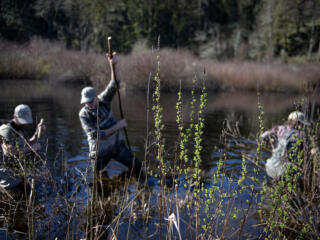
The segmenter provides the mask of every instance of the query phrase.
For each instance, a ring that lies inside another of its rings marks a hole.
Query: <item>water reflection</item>
[[[48,144],[47,158],[49,164],[57,175],[61,174],[66,162],[70,168],[76,168],[81,171],[87,167],[88,146],[85,134],[82,130],[78,116],[80,108],[80,92],[83,86],[69,86],[53,85],[44,81],[10,80],[2,82],[2,86],[0,90],[0,119],[10,119],[15,106],[22,103],[30,105],[32,109],[34,118],[37,122],[40,118],[44,118],[47,126],[46,141],[42,144]],[[250,149],[242,149],[230,140],[228,149],[223,148],[220,142],[219,137],[222,130],[223,122],[227,119],[232,122],[238,121],[241,133],[246,137],[255,136],[258,131],[257,93],[237,93],[208,93],[208,105],[205,110],[205,124],[203,142],[204,147],[203,156],[203,166],[204,179],[209,180],[205,183],[210,187],[210,178],[216,170],[218,160],[224,153],[227,157],[224,166],[228,175],[237,179],[241,170],[241,154],[244,150],[248,154],[256,149],[255,141],[245,143]],[[133,150],[140,159],[144,159],[144,146],[147,135],[147,129],[152,127],[151,107],[148,115],[146,92],[122,92],[122,102],[124,113],[128,123],[128,133]],[[302,98],[298,96],[281,94],[263,94],[260,101],[264,107],[266,129],[277,123],[281,123],[293,109],[293,104]],[[162,94],[162,105],[164,109],[164,121],[165,125],[164,136],[167,140],[166,144],[173,152],[178,136],[175,105],[177,98],[176,94]],[[184,118],[187,119],[190,111],[190,102],[191,96],[186,93],[183,97]],[[119,113],[116,99],[113,103],[113,110],[115,115],[119,120]],[[319,107],[319,97],[311,100]],[[248,221],[253,223],[257,221],[252,216]],[[262,179],[266,176],[261,172],[258,178]],[[249,171],[254,168],[254,165],[249,165]],[[224,182],[226,188],[230,187],[227,182]],[[153,99],[149,99],[150,107]],[[153,191],[157,192],[157,185]],[[181,194],[186,190],[181,189]]]
[[[15,106],[21,103],[27,104],[31,106],[35,120],[37,121],[41,118],[45,119],[47,127],[48,151],[48,157],[53,160],[56,153],[63,149],[66,158],[73,158],[78,157],[82,159],[87,157],[88,150],[86,142],[86,138],[82,130],[78,117],[78,113],[81,107],[79,102],[80,96],[80,92],[83,86],[70,86],[52,85],[44,81],[14,80],[2,81],[2,86],[0,90],[0,119],[10,119]],[[208,105],[205,110],[205,144],[212,147],[217,141],[222,129],[223,122],[226,118],[232,122],[238,121],[244,135],[255,134],[258,128],[257,113],[257,93],[208,93]],[[142,92],[122,92],[122,98],[125,116],[128,121],[128,129],[130,140],[139,156],[143,156],[143,145],[147,135],[146,133],[147,125],[151,126],[152,122],[147,123],[147,112],[146,93]],[[266,127],[282,122],[293,108],[293,104],[302,98],[298,96],[279,94],[266,94],[261,96],[261,102],[264,107]],[[162,104],[164,109],[165,135],[174,140],[177,132],[176,123],[176,116],[175,105],[177,97],[175,94],[162,94]],[[190,95],[184,94],[184,117],[187,119],[190,109]],[[119,113],[116,99],[113,103],[113,109],[115,116],[119,118]],[[151,108],[149,119],[153,118]],[[314,99],[318,105],[319,98]],[[152,99],[148,100],[152,105]]]

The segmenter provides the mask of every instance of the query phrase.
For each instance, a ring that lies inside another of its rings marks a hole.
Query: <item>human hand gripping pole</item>
[[[41,148],[41,146],[39,142],[38,142],[43,132],[44,123],[44,119],[42,117],[41,119],[37,126],[36,140],[35,147],[38,149],[36,150],[40,150]]]
[[[41,137],[42,131],[42,126],[44,122],[44,120],[42,117],[37,127],[38,129],[37,135],[37,139],[39,139]]]
[[[46,129],[45,125],[44,124],[44,120],[42,117],[40,121],[37,125],[36,131],[35,132],[31,138],[27,141],[30,143],[29,147],[33,149],[35,151],[37,151],[41,149],[41,146],[39,142],[38,141],[40,138],[42,134]]]
[[[122,107],[120,94],[119,87],[117,79],[115,70],[114,63],[112,63],[111,66],[111,73],[113,77],[114,75],[114,80],[115,82],[117,94],[118,98],[119,108],[121,119],[125,119],[124,118]],[[108,53],[110,58],[112,59],[113,57],[113,53],[111,47],[111,38],[109,35],[108,40]],[[123,130],[125,134],[126,140],[128,147],[130,150],[131,152],[131,147],[129,141],[128,135],[125,127],[124,126]]]

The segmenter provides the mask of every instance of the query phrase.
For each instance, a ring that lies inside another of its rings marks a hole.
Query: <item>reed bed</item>
[[[307,89],[311,91],[317,87],[320,80],[320,71],[319,64],[286,64],[276,59],[273,63],[262,63],[250,61],[234,61],[218,62],[206,59],[200,59],[189,52],[184,50],[162,49],[159,54],[163,60],[161,67],[162,91],[178,91],[181,80],[183,89],[189,89],[193,87],[192,80],[194,76],[206,73],[206,85],[208,90],[244,90],[255,91],[259,85],[259,91],[294,92],[302,92]],[[0,46],[0,78],[5,79],[15,78],[24,79],[48,79],[55,82],[67,82],[98,85],[103,84],[109,75],[104,54],[98,54],[91,51],[81,51],[67,50],[61,44],[39,39],[33,39],[29,43],[22,45],[1,41]],[[153,76],[156,72],[156,60],[154,50],[135,52],[129,55],[120,55],[119,75],[126,88],[146,90],[150,72]],[[201,86],[195,86],[200,91]]]

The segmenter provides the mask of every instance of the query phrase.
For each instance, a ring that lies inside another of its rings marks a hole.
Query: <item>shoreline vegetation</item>
[[[212,148],[218,158],[209,177],[205,178],[204,153],[205,109],[208,104],[207,88],[203,86],[198,97],[192,89],[188,117],[184,116],[186,109],[181,87],[177,92],[176,111],[176,127],[178,134],[174,136],[166,136],[164,116],[166,110],[161,103],[162,76],[166,77],[166,64],[174,67],[174,57],[165,58],[165,50],[157,53],[155,75],[150,100],[152,99],[150,118],[154,122],[147,125],[143,163],[146,170],[156,182],[154,188],[145,182],[127,180],[108,182],[102,174],[97,175],[92,186],[87,180],[90,175],[89,166],[83,171],[76,168],[69,168],[64,154],[58,155],[55,161],[61,161],[61,166],[54,164],[53,174],[58,168],[62,175],[55,177],[50,171],[46,154],[33,162],[41,165],[33,164],[29,170],[26,164],[26,157],[21,154],[23,164],[18,165],[24,180],[24,196],[17,200],[8,193],[0,195],[3,206],[0,210],[3,228],[10,238],[33,239],[130,239],[134,237],[138,239],[258,239],[319,239],[320,232],[319,195],[319,152],[311,153],[310,149],[318,146],[319,121],[314,122],[310,129],[305,128],[311,143],[299,150],[299,139],[292,147],[293,155],[289,156],[290,161],[282,178],[272,181],[266,177],[264,166],[267,151],[270,147],[257,136],[245,137],[240,132],[238,121],[233,122],[225,121],[217,144],[213,143]],[[265,130],[264,108],[260,101],[260,95],[258,91],[258,105],[257,128],[258,136]],[[94,62],[69,53],[75,60],[96,66]],[[227,168],[229,161],[241,168],[239,173]],[[41,52],[41,45],[37,45],[32,53]],[[68,57],[64,55],[63,61],[57,62],[62,66]],[[308,102],[301,102],[301,108],[309,106]],[[172,145],[166,140],[170,137],[176,143]],[[31,186],[30,194],[26,191],[28,182]],[[74,65],[84,71],[84,65]],[[231,150],[232,146],[237,148],[236,153]],[[19,217],[23,224],[18,227]],[[178,60],[185,59],[180,54]],[[134,63],[139,66],[138,58]],[[174,69],[179,73],[177,65]],[[319,119],[318,111],[315,119]],[[26,177],[30,170],[30,178]],[[13,158],[19,162],[20,158]],[[147,61],[146,57],[140,59]]]
[[[265,63],[250,61],[231,60],[222,62],[208,59],[200,59],[186,50],[163,49],[158,52],[150,50],[135,51],[128,55],[119,55],[120,60],[119,75],[124,86],[131,89],[146,90],[149,78],[154,76],[156,72],[156,54],[161,56],[161,90],[174,92],[178,90],[181,82],[183,90],[193,89],[192,79],[206,74],[206,88],[210,91],[233,91],[237,90],[246,91],[275,92],[312,92],[317,89],[320,81],[320,69],[319,64],[313,63],[300,64],[294,63],[286,63],[276,59],[272,62]],[[44,79],[56,83],[65,83],[99,85],[104,84],[109,74],[104,54],[72,50],[68,50],[61,44],[37,38],[35,38],[26,44],[20,45],[10,42],[0,41],[0,79]],[[197,86],[201,91],[201,86]]]

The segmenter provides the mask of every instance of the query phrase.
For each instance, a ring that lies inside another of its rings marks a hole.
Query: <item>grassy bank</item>
[[[263,63],[243,61],[216,62],[212,60],[199,59],[188,52],[182,50],[162,49],[159,54],[162,60],[161,65],[161,89],[174,91],[178,89],[181,80],[183,89],[191,89],[194,76],[200,76],[206,70],[206,85],[208,90],[256,90],[258,85],[260,91],[297,92],[314,89],[320,81],[320,69],[319,64],[285,64],[278,61],[271,63]],[[106,66],[106,60],[103,54],[88,52],[68,50],[58,43],[52,43],[45,40],[34,39],[27,44],[21,45],[0,41],[0,79],[48,79],[55,82],[67,82],[98,85],[105,83],[109,70]],[[148,79],[156,73],[156,61],[155,54],[152,50],[126,55],[119,54],[120,61],[119,74],[124,84],[128,88],[146,90]]]

